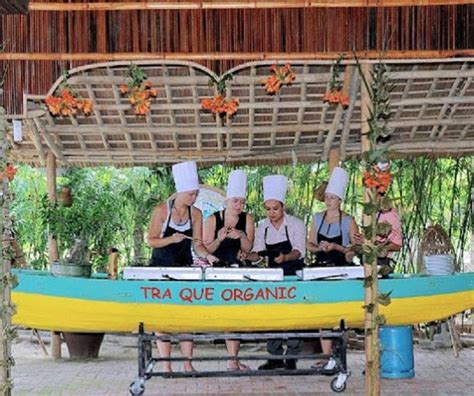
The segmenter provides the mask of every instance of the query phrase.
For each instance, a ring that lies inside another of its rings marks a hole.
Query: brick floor
[[[16,365],[13,370],[14,395],[37,395],[60,396],[86,395],[91,396],[113,396],[129,394],[128,389],[137,372],[136,355],[136,339],[131,336],[106,335],[98,360],[76,361],[67,358],[56,360],[44,356],[39,346],[24,338],[14,344],[13,349]],[[146,395],[201,394],[221,394],[225,395],[248,394],[334,395],[330,388],[331,377],[313,376],[263,376],[265,377],[201,378],[167,379],[153,378],[146,382]],[[451,349],[437,350],[426,350],[415,347],[415,379],[382,380],[382,394],[391,396],[402,395],[474,395],[474,348],[462,349],[459,358],[455,358]],[[346,395],[363,395],[365,387],[362,371],[364,356],[363,351],[349,351],[348,366],[352,374],[347,383]],[[199,345],[196,350],[196,356],[218,352],[223,346]],[[195,363],[197,369],[225,369],[226,362],[210,363]],[[254,353],[255,346],[244,344],[241,354]],[[310,361],[299,361],[299,369],[310,366]],[[254,361],[250,364],[255,368],[258,363]],[[63,356],[68,356],[64,345]],[[178,352],[173,351],[175,356],[179,356]]]

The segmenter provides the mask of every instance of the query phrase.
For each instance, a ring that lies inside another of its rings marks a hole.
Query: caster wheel
[[[140,396],[144,395],[145,390],[144,386],[141,385],[134,382],[130,385],[129,390],[131,396]]]
[[[338,384],[338,377],[334,377],[336,378],[333,378],[330,385],[332,390],[337,393],[339,393],[344,392],[344,391],[346,388],[346,381],[342,382],[342,384]]]

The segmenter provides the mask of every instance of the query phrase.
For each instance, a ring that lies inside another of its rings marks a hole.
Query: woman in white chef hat
[[[354,236],[358,231],[357,225],[352,217],[341,210],[341,204],[344,197],[348,181],[348,175],[346,171],[339,167],[335,167],[331,174],[324,196],[324,201],[326,206],[326,210],[315,214],[313,218],[312,225],[309,235],[307,248],[311,252],[316,252],[317,266],[345,266],[350,264],[352,252],[349,247],[354,240]]]
[[[307,249],[311,252],[316,253],[317,266],[343,266],[350,265],[354,254],[349,247],[354,241],[355,236],[358,231],[357,225],[352,217],[341,210],[341,203],[344,198],[346,189],[348,182],[348,175],[346,171],[339,167],[335,167],[332,172],[324,194],[324,200],[326,207],[325,211],[317,213],[314,215],[308,239]],[[328,339],[320,340],[324,354],[332,354],[332,341]],[[320,368],[325,367],[327,361],[320,360],[316,362],[313,368]]]
[[[244,212],[246,201],[247,175],[243,170],[234,170],[229,175],[226,194],[225,209],[208,217],[204,225],[203,235],[203,239],[206,249],[219,259],[225,265],[229,265],[237,263],[242,255],[244,255],[250,251],[253,244],[255,228],[253,217],[248,213]],[[226,340],[227,349],[230,356],[237,356],[240,348],[240,341],[236,340]],[[228,371],[248,370],[250,368],[235,359],[228,360]]]
[[[208,252],[202,242],[202,229],[203,219],[201,211],[193,206],[196,200],[199,190],[199,185],[196,162],[189,161],[173,165],[172,170],[177,193],[175,198],[156,206],[153,212],[148,234],[148,245],[153,248],[150,266],[170,267],[177,266],[187,266],[192,265],[193,261],[191,249],[193,244],[194,250],[200,257],[206,257],[210,264],[216,262],[217,258]],[[193,341],[181,341],[180,346],[184,357],[191,357],[193,350]],[[170,342],[157,341],[161,357],[170,357]],[[190,372],[195,370],[190,361],[184,361],[184,370]],[[171,372],[171,362],[164,361],[164,371]]]
[[[253,251],[247,258],[254,261],[260,256],[267,256],[269,260],[269,267],[276,267],[283,268],[284,275],[295,275],[297,270],[303,269],[306,249],[306,228],[303,221],[286,213],[284,204],[288,185],[288,179],[281,175],[265,176],[263,180],[264,198],[264,207],[268,216],[257,225]],[[260,370],[270,370],[279,368],[296,369],[296,359],[289,359],[285,360],[269,360],[258,368]],[[267,349],[270,354],[277,355],[283,355],[284,351],[283,347],[284,339],[267,340]],[[304,342],[298,339],[289,339],[287,343],[286,355],[296,355],[300,353]]]

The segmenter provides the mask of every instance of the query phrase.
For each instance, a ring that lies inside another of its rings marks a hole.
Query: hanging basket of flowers
[[[136,115],[145,115],[149,113],[151,108],[151,98],[158,96],[158,90],[152,88],[152,83],[147,80],[147,76],[143,69],[133,63],[128,70],[129,83],[120,85],[120,91],[122,95],[126,95],[135,112]]]
[[[67,82],[62,83],[56,93],[47,97],[45,101],[49,111],[54,116],[73,116],[81,112],[85,115],[91,114],[93,107],[92,101],[87,99],[82,99],[75,91],[71,89]]]
[[[295,80],[296,76],[292,69],[290,63],[283,66],[279,66],[275,64],[270,67],[272,74],[262,81],[262,84],[265,85],[265,89],[268,94],[274,94],[278,93],[283,85],[289,85]]]

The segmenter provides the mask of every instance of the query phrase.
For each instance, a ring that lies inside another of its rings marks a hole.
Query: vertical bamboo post
[[[369,309],[365,309],[365,355],[366,359],[365,366],[365,373],[366,394],[372,396],[380,395],[379,353],[378,334],[378,325],[376,321],[378,314],[378,310],[377,297],[378,293],[377,286],[377,267],[375,262],[373,263],[364,262],[364,277],[372,279],[370,286],[365,288],[365,303],[366,307],[370,306],[374,308],[369,313]],[[369,88],[372,81],[372,65],[363,62],[361,69],[365,82],[361,84],[361,151],[365,152],[371,149],[371,144],[368,136],[369,128],[369,121],[372,106]],[[363,220],[364,226],[370,226],[375,229],[375,216],[364,216]],[[364,202],[369,202],[369,195],[368,191],[364,186]],[[372,246],[375,242],[375,234],[372,237]]]
[[[108,278],[114,280],[118,279],[117,278],[118,268],[118,256],[119,254],[117,249],[115,248],[111,248],[109,253],[108,264]]]
[[[48,152],[47,156],[46,167],[47,182],[48,198],[52,203],[56,202],[56,158],[52,152]],[[50,263],[59,259],[58,249],[56,236],[49,231],[48,232],[48,249],[49,259]],[[61,340],[60,333],[52,330],[51,335],[51,342],[52,354],[53,358],[61,358]]]
[[[340,158],[340,150],[338,149],[333,148],[329,151],[329,155],[328,159],[330,174],[334,168],[338,166],[339,166]]]
[[[11,272],[11,259],[8,253],[11,247],[10,243],[12,236],[12,223],[9,214],[9,192],[8,179],[4,174],[0,182],[0,235],[2,239],[0,257],[0,333],[0,393],[5,396],[10,396],[12,387],[11,374],[11,368],[13,361],[11,353],[11,341],[14,334],[11,325],[11,318],[14,308],[11,301],[11,290],[13,279]],[[5,116],[6,110],[0,106],[0,164],[2,167],[1,172],[3,172],[7,163],[6,152],[8,147],[8,143],[6,139],[6,130],[8,126]],[[0,98],[3,98],[3,89],[0,88]]]

